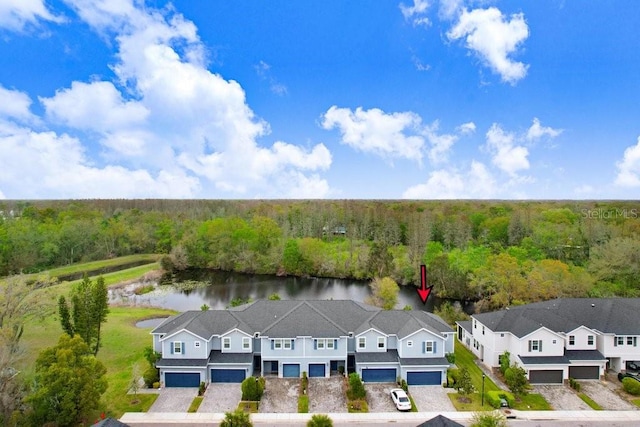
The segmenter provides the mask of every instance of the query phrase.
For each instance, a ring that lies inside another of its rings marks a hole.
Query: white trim
[[[238,332],[248,337],[252,337],[253,335],[246,332],[238,328],[234,328],[222,334],[220,334],[220,337],[224,337],[234,332]]]
[[[365,334],[369,332],[369,331],[373,331],[378,333],[383,336],[387,337],[390,335],[383,333],[385,332],[380,331],[377,329],[372,327],[356,335],[356,337],[360,337],[360,336]]]
[[[208,341],[207,339],[196,334],[184,328],[177,331],[170,335],[166,335],[164,338],[160,338],[159,341],[161,342],[166,340],[182,332],[184,332],[192,336],[199,338],[204,341]]]

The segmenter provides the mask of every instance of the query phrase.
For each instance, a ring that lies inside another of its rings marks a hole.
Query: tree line
[[[37,271],[60,265],[138,253],[166,253],[163,264],[167,269],[208,268],[251,273],[330,277],[369,280],[388,276],[403,286],[418,283],[419,264],[427,264],[428,278],[437,296],[478,301],[481,309],[562,296],[639,296],[640,203],[617,201],[456,201],[291,200],[88,200],[84,201],[3,201],[0,205],[0,275]]]

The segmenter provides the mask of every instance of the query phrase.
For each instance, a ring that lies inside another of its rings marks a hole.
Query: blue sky
[[[461,0],[291,1],[154,0],[3,0],[0,4],[0,199],[104,198],[159,198],[540,199],[638,199],[640,188],[640,42],[637,30],[640,12],[635,1],[465,1]]]

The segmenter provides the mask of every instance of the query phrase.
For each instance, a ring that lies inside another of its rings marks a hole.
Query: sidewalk
[[[462,423],[469,423],[473,416],[474,412],[419,412],[415,413],[368,413],[364,414],[334,413],[326,414],[335,422],[343,422],[362,425],[385,424],[402,421],[421,423],[438,415],[442,415],[452,420]],[[602,422],[607,421],[631,421],[640,423],[640,411],[523,411],[511,410],[518,420],[545,421],[572,421],[577,423],[584,421]],[[185,423],[192,425],[219,424],[224,418],[224,414],[218,413],[125,413],[120,421],[134,427],[139,424],[151,425],[174,424],[178,422]],[[251,421],[256,424],[269,423],[277,425],[283,425],[292,424],[303,425],[311,418],[312,414],[285,413],[279,414],[273,413],[251,414]]]

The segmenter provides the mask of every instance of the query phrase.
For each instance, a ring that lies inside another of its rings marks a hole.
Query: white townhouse
[[[169,318],[152,331],[154,350],[163,355],[156,365],[160,370],[161,383],[168,387],[195,387],[201,382],[240,382],[251,375],[276,375],[280,377],[300,377],[304,371],[311,377],[326,377],[343,369],[348,372],[359,372],[364,382],[394,382],[400,378],[413,385],[439,385],[446,380],[447,361],[446,354],[454,351],[454,331],[439,317],[423,311],[384,310],[352,301],[274,301],[260,300],[249,304],[224,310],[190,311]]]
[[[640,298],[563,298],[554,300],[507,308],[503,310],[472,315],[471,321],[457,322],[458,339],[473,352],[488,367],[499,367],[499,357],[505,350],[510,352],[511,362],[522,366],[527,372],[530,383],[561,383],[569,378],[580,379],[597,379],[602,377],[607,368],[616,372],[625,371],[630,363],[640,361],[640,348],[637,341],[640,336]]]

